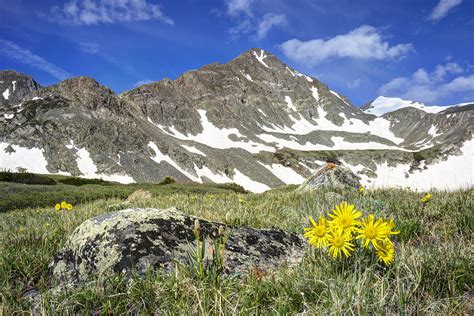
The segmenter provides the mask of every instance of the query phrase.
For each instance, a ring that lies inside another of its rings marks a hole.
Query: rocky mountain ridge
[[[472,106],[466,105],[431,114],[417,107],[407,106],[376,116],[353,106],[349,100],[315,78],[297,72],[271,54],[259,49],[252,49],[225,64],[216,63],[185,73],[175,80],[166,79],[141,86],[119,95],[88,77],[73,78],[48,87],[41,87],[33,80],[17,81],[14,90],[12,73],[0,72],[1,89],[13,90],[15,98],[5,98],[0,105],[0,168],[45,173],[60,173],[86,177],[96,177],[123,182],[156,182],[169,175],[183,181],[208,182],[235,182],[257,193],[284,184],[300,184],[330,157],[336,157],[355,172],[366,186],[403,186],[415,188],[456,188],[472,184]],[[454,160],[457,166],[470,167],[470,171],[450,172],[449,178],[437,176],[442,170],[452,168]]]

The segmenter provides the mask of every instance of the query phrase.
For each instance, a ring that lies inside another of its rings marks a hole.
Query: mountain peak
[[[28,94],[40,88],[40,86],[31,76],[11,70],[0,70],[0,106],[7,104],[13,104],[18,103]]]

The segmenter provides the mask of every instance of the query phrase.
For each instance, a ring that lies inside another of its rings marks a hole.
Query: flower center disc
[[[368,239],[373,239],[377,236],[377,232],[376,231],[373,227],[369,227],[366,229],[366,233],[365,233]]]
[[[344,243],[343,239],[340,237],[334,237],[333,242],[334,246],[339,248],[342,247],[342,246]]]
[[[321,226],[319,226],[315,228],[315,234],[319,237],[321,237],[325,235],[326,231],[325,227]]]

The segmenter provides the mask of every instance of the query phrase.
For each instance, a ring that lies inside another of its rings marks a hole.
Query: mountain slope
[[[432,186],[453,188],[472,183],[473,176],[465,171],[450,173],[457,178],[447,181],[402,181],[405,177],[429,179],[441,164],[450,166],[454,156],[464,161],[472,158],[472,109],[447,113],[428,113],[412,107],[403,108],[379,117],[365,113],[352,105],[350,101],[315,78],[301,74],[288,66],[269,53],[259,49],[252,49],[225,64],[216,63],[185,73],[175,80],[167,79],[141,86],[117,96],[110,90],[90,78],[80,77],[67,80],[52,86],[30,91],[19,105],[7,105],[0,113],[0,168],[15,170],[19,168],[46,173],[60,173],[130,182],[135,181],[156,182],[169,175],[183,181],[208,182],[235,182],[257,193],[284,184],[299,184],[329,157],[337,157],[358,173],[366,186],[409,185],[420,188]],[[392,166],[390,177],[385,177]]]

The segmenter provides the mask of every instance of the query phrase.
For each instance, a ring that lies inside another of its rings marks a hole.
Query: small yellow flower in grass
[[[66,207],[67,210],[72,210],[73,208],[72,204],[70,204],[68,203]]]
[[[364,187],[360,187],[358,191],[360,193],[358,194],[363,194],[365,192],[365,188]]]
[[[379,262],[383,262],[385,265],[389,265],[394,261],[394,257],[395,253],[393,243],[388,239],[386,239],[382,241],[377,241],[375,248],[376,250],[376,254]]]
[[[420,201],[424,204],[428,203],[431,200],[432,196],[429,192],[428,194],[426,194],[423,198],[422,197]]]
[[[354,250],[354,245],[355,244],[351,243],[352,237],[350,231],[344,231],[341,229],[333,229],[329,234],[328,239],[329,249],[329,253],[335,258],[342,257],[342,253],[348,258],[351,254],[350,252]]]
[[[375,248],[377,241],[381,241],[388,238],[390,230],[389,229],[386,222],[381,219],[375,221],[373,213],[366,218],[362,218],[361,228],[357,229],[357,231],[359,234],[355,239],[363,239],[363,246],[366,247],[371,243]]]
[[[62,209],[66,209],[67,208],[67,204],[69,204],[65,201],[62,201],[61,203],[61,207]]]
[[[308,242],[312,245],[317,248],[323,248],[328,246],[329,228],[327,225],[326,219],[321,215],[317,224],[312,217],[308,217],[313,227],[305,228],[304,237],[308,239]]]
[[[61,204],[57,203],[55,206],[55,210],[58,211],[60,211],[61,207]]]
[[[355,208],[355,205],[349,204],[347,202],[343,202],[334,209],[332,214],[327,215],[333,219],[328,222],[335,228],[346,230],[352,232],[361,224],[357,219],[363,214]]]

